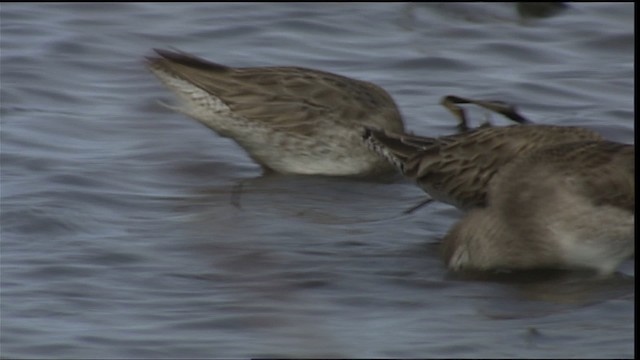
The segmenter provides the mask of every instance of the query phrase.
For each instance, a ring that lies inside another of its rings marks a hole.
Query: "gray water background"
[[[4,358],[194,358],[249,357],[463,357],[630,358],[634,356],[634,259],[624,263],[617,275],[604,279],[573,273],[554,276],[458,276],[447,271],[438,255],[438,242],[462,213],[445,204],[433,204],[406,216],[401,212],[423,198],[422,191],[408,181],[370,181],[298,176],[265,176],[232,140],[222,138],[193,120],[158,106],[157,99],[171,103],[173,96],[145,69],[143,59],[155,47],[173,47],[231,66],[293,65],[319,69],[376,83],[386,89],[398,103],[410,132],[437,136],[455,132],[455,120],[438,102],[445,94],[501,100],[517,105],[522,114],[539,123],[583,126],[597,130],[612,140],[634,143],[634,5],[630,3],[574,3],[552,17],[528,18],[509,3],[199,4],[32,4],[4,3],[0,5],[0,172],[1,176],[0,309],[0,355]],[[477,124],[485,119],[485,111],[470,112]],[[508,124],[494,115],[494,124]]]

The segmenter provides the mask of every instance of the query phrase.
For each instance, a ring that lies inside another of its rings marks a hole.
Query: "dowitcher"
[[[633,255],[635,250],[634,229],[635,197],[635,161],[634,146],[606,141],[580,141],[550,146],[519,157],[502,168],[490,183],[488,194],[488,207],[471,209],[449,232],[443,240],[443,255],[450,270],[475,269],[486,270],[499,268],[520,269],[545,268],[591,268],[604,275],[615,271],[621,262]]]
[[[364,139],[368,146],[397,167],[405,176],[415,181],[433,199],[451,204],[463,210],[485,206],[487,201],[487,192],[490,181],[504,165],[530,152],[550,145],[587,140],[602,140],[601,136],[595,132],[584,128],[547,125],[515,125],[503,127],[482,127],[463,133],[436,138],[394,133],[367,126],[364,132]]]
[[[383,89],[371,83],[317,70],[295,67],[253,67],[235,68],[218,64],[181,52],[155,49],[157,56],[147,58],[149,68],[181,101],[181,106],[171,108],[194,118],[220,135],[234,139],[248,154],[251,158],[266,169],[288,174],[309,174],[347,176],[363,176],[396,171],[391,165],[365,146],[361,140],[361,128],[365,125],[400,133],[404,130],[401,114],[391,96]]]

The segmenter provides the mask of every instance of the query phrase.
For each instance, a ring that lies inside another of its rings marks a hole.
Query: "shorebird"
[[[264,169],[287,174],[309,174],[343,176],[362,176],[395,172],[394,167],[365,146],[360,139],[362,126],[366,125],[400,133],[404,132],[403,120],[395,102],[385,90],[371,83],[317,70],[295,67],[252,67],[236,68],[214,63],[183,52],[154,49],[158,56],[147,57],[148,68],[181,100],[181,106],[170,108],[194,118],[220,135],[234,140]]]
[[[503,268],[510,269],[557,268],[564,269],[583,268],[592,269],[603,275],[614,272],[621,262],[633,255],[635,250],[634,225],[635,203],[635,146],[605,141],[579,141],[550,146],[519,157],[503,167],[494,177],[489,186],[487,207],[470,210],[448,233],[443,240],[443,253],[447,266],[453,270],[471,269],[486,270]]]
[[[432,199],[444,202],[465,210],[486,206],[488,187],[493,177],[506,164],[533,151],[552,145],[585,140],[603,140],[598,133],[585,128],[547,125],[526,125],[499,127],[483,127],[458,134],[436,138],[395,133],[366,126],[363,137],[366,144],[399,169],[407,177],[415,181]]]

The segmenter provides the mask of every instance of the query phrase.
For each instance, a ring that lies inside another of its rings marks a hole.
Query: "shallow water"
[[[634,259],[626,262],[615,276],[603,280],[579,273],[514,276],[464,276],[448,273],[438,255],[438,242],[461,213],[445,204],[433,204],[409,215],[401,214],[424,196],[420,189],[404,180],[374,181],[295,176],[265,176],[234,142],[221,138],[196,122],[160,107],[155,100],[172,101],[172,96],[144,67],[143,59],[154,48],[174,47],[224,64],[236,66],[291,65],[315,68],[373,82],[390,91],[403,113],[408,130],[421,134],[442,135],[455,132],[455,120],[438,102],[447,94],[515,103],[523,114],[537,123],[577,125],[593,128],[612,140],[634,142],[634,4],[577,3],[548,18],[525,18],[509,3],[393,4],[20,4],[4,3],[0,8],[1,153],[0,352],[4,358],[180,358],[209,357],[454,357],[629,358],[634,356]],[[478,124],[487,114],[475,110],[472,115]],[[507,124],[494,116],[493,123]]]

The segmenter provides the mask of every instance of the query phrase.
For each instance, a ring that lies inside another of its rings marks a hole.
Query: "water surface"
[[[442,135],[455,132],[455,120],[438,102],[447,94],[515,103],[523,114],[537,123],[587,126],[612,140],[634,142],[634,4],[575,3],[547,18],[528,17],[509,3],[406,4],[402,3],[281,4],[21,4],[3,3],[0,9],[1,225],[0,280],[0,352],[5,358],[365,357],[453,357],[630,358],[634,356],[634,260],[626,262],[612,278],[600,279],[578,273],[534,276],[459,276],[447,272],[438,254],[438,242],[462,213],[445,204],[434,204],[406,216],[401,213],[425,196],[419,188],[403,180],[369,181],[303,176],[265,176],[236,144],[218,136],[195,121],[160,107],[156,100],[171,101],[173,96],[144,68],[143,57],[153,54],[151,49],[173,47],[231,66],[293,65],[319,69],[373,82],[388,90],[401,108],[408,130],[421,134]],[[477,124],[487,117],[483,111],[470,112]],[[495,125],[508,123],[494,116]]]

